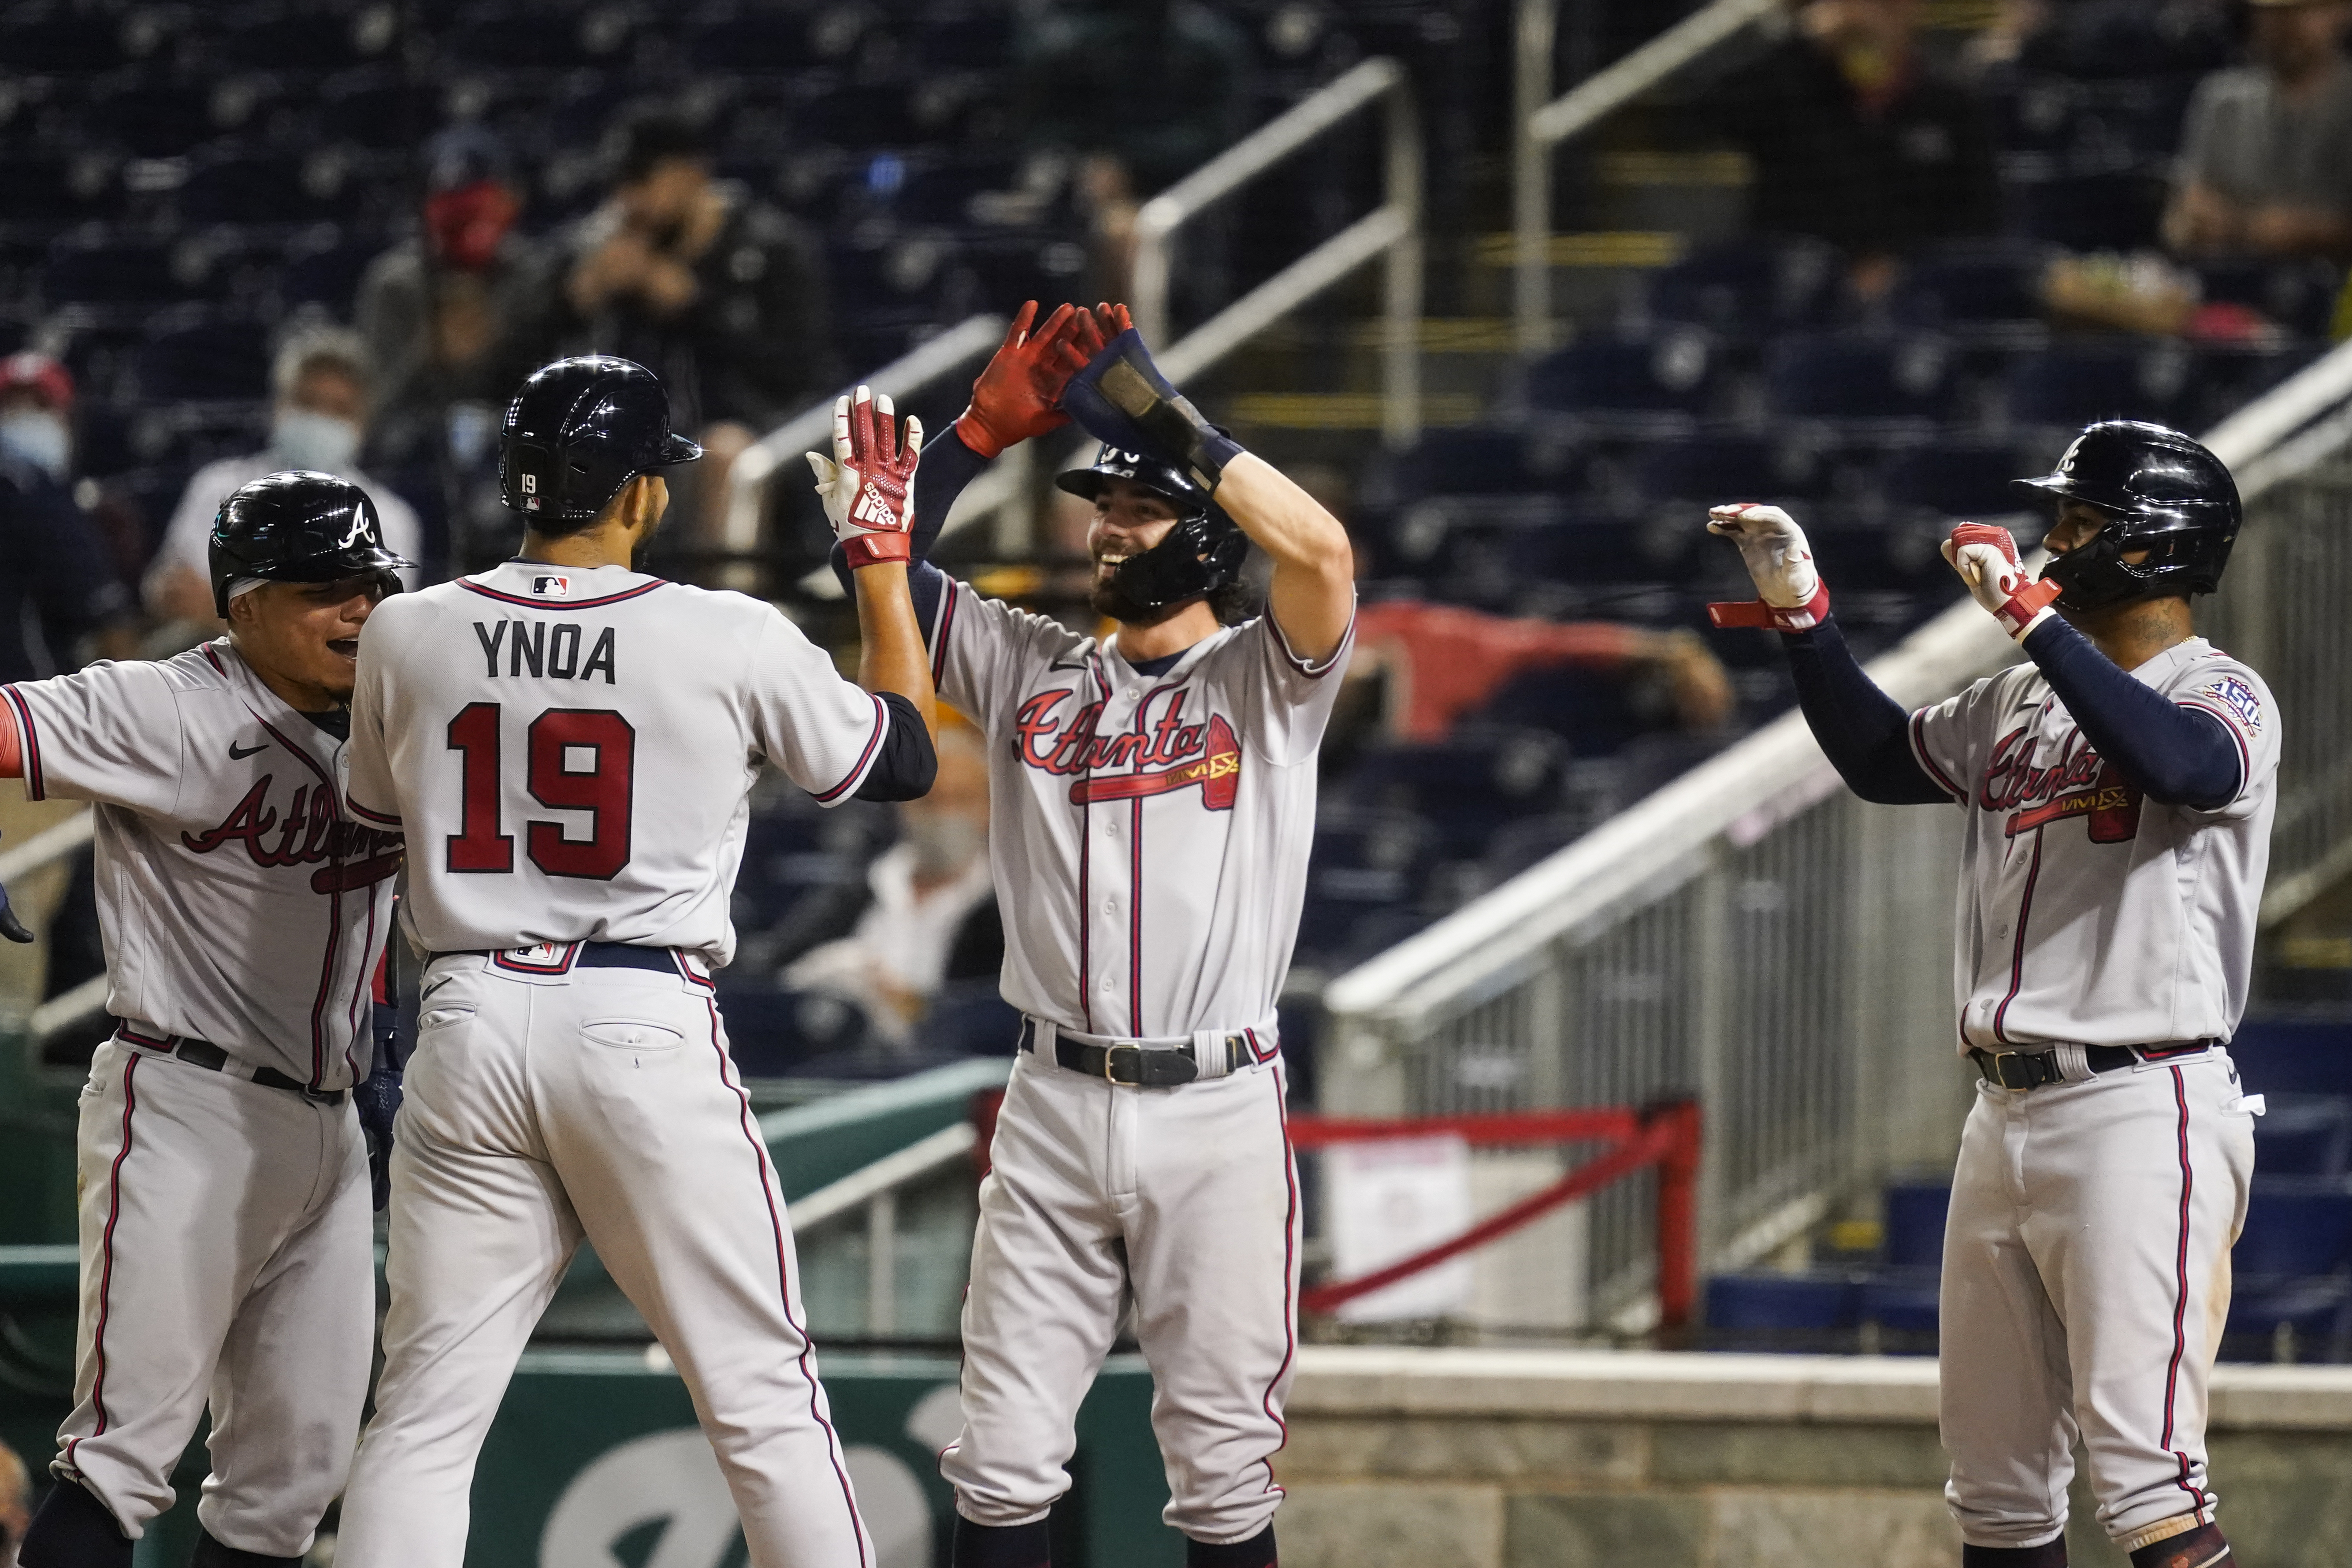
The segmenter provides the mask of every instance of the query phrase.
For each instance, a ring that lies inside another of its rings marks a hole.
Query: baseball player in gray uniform
[[[2063,1563],[2073,1442],[2084,1443],[2101,1525],[2137,1568],[2221,1568],[2231,1561],[2206,1467],[2207,1384],[2228,1302],[2230,1250],[2244,1216],[2256,1113],[2224,1048],[2243,1011],[2275,795],[2280,720],[2260,675],[2193,635],[2190,597],[2215,589],[2241,521],[2237,491],[2223,464],[2192,439],[2156,426],[2116,420],[2083,431],[2050,476],[2019,482],[2055,512],[2041,580],[2028,581],[2006,530],[1963,523],[1944,550],[1971,594],[2021,645],[2028,660],[1913,714],[1878,689],[1846,650],[1801,531],[1783,510],[1748,504],[1715,509],[1708,527],[1738,543],[1762,599],[1717,610],[1717,622],[1782,629],[1808,722],[1850,787],[1873,802],[1954,804],[1966,813],[1956,970],[1958,1047],[1981,1077],[1955,1173],[1941,1281],[1941,1428],[1966,1568],[2053,1568]]]
[[[941,1462],[957,1497],[957,1568],[1036,1568],[1048,1561],[1046,1515],[1066,1489],[1077,1406],[1129,1315],[1157,1385],[1152,1415],[1172,1494],[1165,1514],[1197,1566],[1263,1568],[1275,1562],[1273,1470],[1294,1350],[1299,1199],[1286,1132],[1275,1010],[1299,917],[1315,805],[1317,750],[1349,646],[1354,604],[1349,544],[1339,524],[1289,479],[1211,427],[1160,378],[1119,310],[1059,312],[1034,332],[1034,306],[1022,311],[953,430],[927,450],[917,493],[919,539],[936,530],[962,486],[1007,447],[1076,417],[1108,444],[1094,463],[1056,481],[1092,502],[1093,608],[1113,625],[1098,638],[991,600],[924,563],[913,574],[940,690],[986,733],[992,777],[991,849],[1006,936],[1002,994],[1025,1016],[985,1182],[962,1326],[964,1428]],[[1236,574],[1252,541],[1274,562],[1267,612],[1244,618]]]
[[[370,1072],[370,980],[383,943],[401,841],[396,832],[352,821],[341,807],[347,713],[360,630],[408,563],[385,549],[373,505],[355,485],[324,474],[288,471],[247,483],[222,503],[208,546],[215,600],[229,633],[163,662],[103,663],[70,676],[5,688],[0,721],[0,773],[23,778],[27,796],[85,798],[94,806],[96,883],[116,1031],[97,1051],[80,1101],[78,1143],[81,1280],[75,1406],[60,1431],[59,1479],[20,1547],[26,1568],[128,1568],[136,1537],[175,1500],[170,1479],[208,1405],[212,1466],[199,1505],[199,1567],[299,1563],[346,1475],[366,1392],[374,1311],[370,1166],[350,1090]]]
[[[594,356],[556,362],[525,381],[502,426],[502,491],[527,526],[519,560],[404,597],[364,638],[354,704],[351,809],[414,842],[402,929],[424,958],[419,1025],[393,1154],[384,1367],[341,1517],[341,1568],[458,1568],[465,1558],[473,1465],[520,1352],[583,1236],[678,1366],[730,1488],[754,1568],[871,1568],[873,1559],[809,1342],[784,1200],[735,1070],[709,977],[733,955],[730,902],[756,777],[771,763],[823,803],[919,796],[932,780],[932,684],[906,584],[908,496],[919,428],[899,448],[887,409],[862,397],[837,418],[840,531],[853,562],[864,647],[860,689],[770,604],[661,581],[630,566],[667,504],[663,471],[700,453],[673,431],[661,383],[632,362]]]

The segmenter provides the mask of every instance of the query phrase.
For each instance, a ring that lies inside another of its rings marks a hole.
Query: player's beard
[[[1089,605],[1097,614],[1126,626],[1147,627],[1160,624],[1172,617],[1192,601],[1189,598],[1150,610],[1138,604],[1119,587],[1115,573],[1097,582],[1089,593]]]

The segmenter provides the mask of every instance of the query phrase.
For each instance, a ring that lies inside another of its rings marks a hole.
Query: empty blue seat
[[[2045,333],[2041,283],[2052,256],[2048,247],[2011,242],[1982,242],[1939,247],[1906,263],[1893,301],[1895,318],[1908,326],[1940,331],[1965,342],[2007,347],[2039,344]]]
[[[1853,1328],[1860,1321],[1861,1276],[1847,1270],[1814,1270],[1799,1273],[1747,1272],[1709,1276],[1705,1286],[1705,1318],[1710,1336],[1748,1333],[1807,1332],[1823,1335]]]
[[[430,132],[438,121],[438,103],[435,98],[421,94],[394,69],[372,66],[331,78],[320,91],[320,128],[323,140],[374,149],[404,149]]]
[[[2031,510],[2027,500],[2010,482],[2027,471],[2013,444],[2003,440],[1943,435],[1892,454],[1881,476],[1883,499],[1896,509],[1931,511],[1958,519],[2001,516]]]
[[[2304,1278],[2332,1275],[2352,1261],[2352,1181],[2341,1176],[2264,1175],[2258,1172],[2252,1182],[2245,1222],[2232,1252],[2232,1268],[2242,1277]]]
[[[2340,1178],[2352,1167],[2352,1098],[2273,1094],[2267,1096],[2267,1114],[2254,1121],[2256,1170],[2264,1175],[2301,1175]]]
[[[811,35],[809,15],[798,9],[750,10],[696,27],[688,40],[688,58],[698,69],[731,72],[792,72],[824,63]]]
[[[2339,1278],[2283,1280],[2261,1277],[2242,1277],[2234,1280],[2220,1354],[2222,1360],[2255,1362],[2342,1361],[2352,1355],[2352,1282]]]
[[[15,5],[0,20],[0,61],[5,61],[11,73],[61,74],[97,73],[128,62],[142,37],[112,17],[61,4],[51,5]]]
[[[1434,851],[1452,858],[1476,858],[1496,827],[1509,820],[1548,813],[1560,797],[1569,750],[1557,735],[1520,728],[1486,732],[1467,731],[1442,743],[1385,745],[1368,751],[1344,780],[1344,797],[1360,807],[1413,812],[1429,824]]]
[[[179,215],[185,223],[283,224],[337,218],[348,215],[362,192],[343,161],[322,151],[307,155],[222,147],[202,156],[174,196]]]
[[[140,79],[94,97],[79,118],[80,134],[89,145],[112,145],[142,159],[184,156],[218,132],[234,128],[223,121],[242,100],[239,94],[217,93],[207,84],[163,82]],[[226,113],[215,116],[215,101]]]
[[[1784,435],[1743,434],[1700,437],[1651,446],[1639,452],[1630,467],[1633,489],[1645,497],[1712,504],[1742,500],[1812,500],[1824,493],[1826,469],[1818,449]]]
[[[1658,321],[1693,324],[1724,339],[1750,341],[1772,331],[1816,324],[1829,318],[1843,275],[1833,248],[1814,239],[1747,237],[1731,243],[1706,247],[1649,275],[1643,286],[1645,310]]]
[[[1861,1286],[1857,1311],[1860,1320],[1901,1339],[1882,1348],[1906,1348],[1902,1341],[1935,1336],[1938,1331],[1940,1275],[1937,1268],[1930,1266],[1881,1269],[1871,1274]],[[1925,1345],[1913,1344],[1906,1348],[1927,1349]]]
[[[1526,395],[1531,408],[1573,415],[1598,427],[1638,434],[1672,435],[1685,434],[1714,396],[1716,360],[1708,337],[1693,328],[1667,328],[1656,331],[1591,336],[1536,363],[1528,373]]]
[[[1822,422],[1862,432],[1919,428],[1947,417],[1953,400],[1951,346],[1941,337],[1922,333],[1807,332],[1779,339],[1767,351],[1766,395],[1770,411],[1782,419]]]
[[[227,60],[253,68],[279,71],[325,71],[384,56],[397,40],[396,18],[373,7],[320,9],[293,15],[271,7],[231,14],[208,23],[205,30],[208,39]]]
[[[2009,418],[2017,425],[2076,428],[2100,419],[2130,418],[2176,425],[2194,361],[2189,349],[2176,340],[2093,339],[2061,341],[2043,353],[2017,362],[2007,377],[2006,395]]]
[[[255,321],[215,319],[185,309],[160,317],[133,359],[140,396],[146,402],[257,401],[268,395],[269,351],[266,330]]]
[[[116,216],[124,205],[119,157],[91,149],[79,153],[12,155],[6,160],[5,179],[0,179],[0,222],[61,228],[80,222]]]
[[[441,59],[459,68],[541,69],[574,69],[616,64],[635,30],[634,17],[619,8],[539,9],[514,7],[477,12],[442,32],[436,42]]]
[[[345,234],[331,225],[322,226],[287,247],[287,263],[280,280],[280,295],[288,305],[316,303],[327,306],[340,316],[349,316],[361,278],[382,247],[368,237]]]
[[[51,310],[62,304],[148,305],[173,300],[186,289],[174,269],[174,245],[169,240],[145,237],[126,237],[103,229],[89,229],[61,237],[50,247],[42,275],[41,296]]]
[[[1883,1255],[1887,1266],[1898,1268],[1940,1268],[1950,1194],[1950,1183],[1917,1182],[1889,1184],[1884,1194],[1885,1237]]]

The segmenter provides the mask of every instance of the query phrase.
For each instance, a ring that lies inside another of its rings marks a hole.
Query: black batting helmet
[[[500,437],[500,482],[503,503],[533,521],[578,522],[595,518],[629,480],[650,470],[694,460],[703,455],[699,445],[672,432],[667,397],[658,376],[631,360],[588,354],[553,362],[530,375],[508,406]]]
[[[2226,467],[2212,452],[2184,434],[2150,423],[2114,420],[2091,425],[2075,438],[2049,476],[2011,481],[2053,507],[2074,500],[2101,510],[2110,520],[2089,544],[2052,557],[2042,574],[2062,587],[2061,607],[2092,611],[2142,597],[2214,592],[2241,525],[2239,493]],[[2145,549],[2150,552],[2139,564],[2124,562],[2122,552]]]
[[[1248,539],[1212,501],[1209,493],[1179,467],[1152,456],[1105,446],[1091,467],[1062,472],[1054,480],[1060,489],[1092,500],[1114,479],[1128,479],[1166,499],[1178,512],[1178,523],[1160,543],[1121,563],[1110,581],[1121,597],[1147,612],[1213,592],[1235,579],[1247,554]]]
[[[244,578],[316,584],[356,576],[377,575],[386,595],[401,590],[397,570],[416,564],[386,548],[377,510],[364,489],[340,477],[309,470],[288,470],[268,475],[240,487],[221,503],[208,542],[208,563],[217,614],[226,619],[231,584]]]

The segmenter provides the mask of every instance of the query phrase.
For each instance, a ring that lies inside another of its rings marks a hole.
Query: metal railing
[[[1522,354],[1538,354],[1553,347],[1549,264],[1553,149],[1751,26],[1786,13],[1784,0],[1716,0],[1555,100],[1550,97],[1558,0],[1520,0],[1516,17],[1514,103],[1514,305],[1516,346]]]
[[[839,394],[835,392],[769,432],[738,456],[730,470],[719,543],[730,555],[747,558],[761,547],[771,487],[780,476],[801,472],[802,453],[831,451],[833,409]],[[900,402],[994,351],[1008,325],[1005,316],[980,312],[925,342],[902,357],[860,379],[877,394]],[[958,510],[966,513],[1000,504],[1016,485],[1013,474],[1007,470],[982,477]],[[749,590],[758,584],[757,568],[740,558],[723,569],[719,578],[725,586]],[[1003,496],[982,490],[992,480]]]
[[[897,1278],[898,1196],[901,1191],[948,1166],[970,1160],[979,1134],[971,1122],[964,1121],[949,1125],[787,1205],[787,1212],[796,1237],[863,1209],[866,1226],[866,1337],[886,1340],[898,1331]]]
[[[1419,335],[1423,291],[1423,161],[1417,114],[1407,71],[1395,59],[1366,59],[1144,204],[1139,214],[1131,303],[1133,319],[1148,342],[1170,345],[1157,359],[1171,378],[1181,382],[1208,368],[1289,312],[1373,259],[1384,258],[1383,438],[1393,447],[1409,444],[1419,432]],[[1176,237],[1184,225],[1263,173],[1376,104],[1384,110],[1383,201],[1378,209],[1323,243],[1173,343],[1169,341],[1171,272]]]
[[[1844,791],[1798,713],[1791,711],[1418,935],[1330,983],[1320,1084],[1329,1114],[1398,1116],[1633,1104],[1693,1092],[1707,1112],[1697,1232],[1707,1268],[1750,1262],[1808,1227],[1840,1190],[1902,1163],[1949,1152],[1967,1084],[1938,1060],[1951,1047],[1949,971],[1959,813],[1866,805]],[[2249,514],[2225,587],[2204,624],[2275,682],[2288,740],[2273,855],[2273,903],[2310,893],[2342,871],[2352,825],[2352,702],[2340,679],[2352,643],[2339,604],[2352,560],[2352,477],[2336,470],[2298,478],[2351,435],[2352,346],[2333,353],[2213,430],[2205,439],[2242,477]],[[1907,707],[1940,700],[2017,657],[1992,618],[1964,600],[1869,666],[1877,683]],[[1591,1300],[1638,1310],[1649,1289],[1649,1195],[1636,1181],[1592,1200]]]

